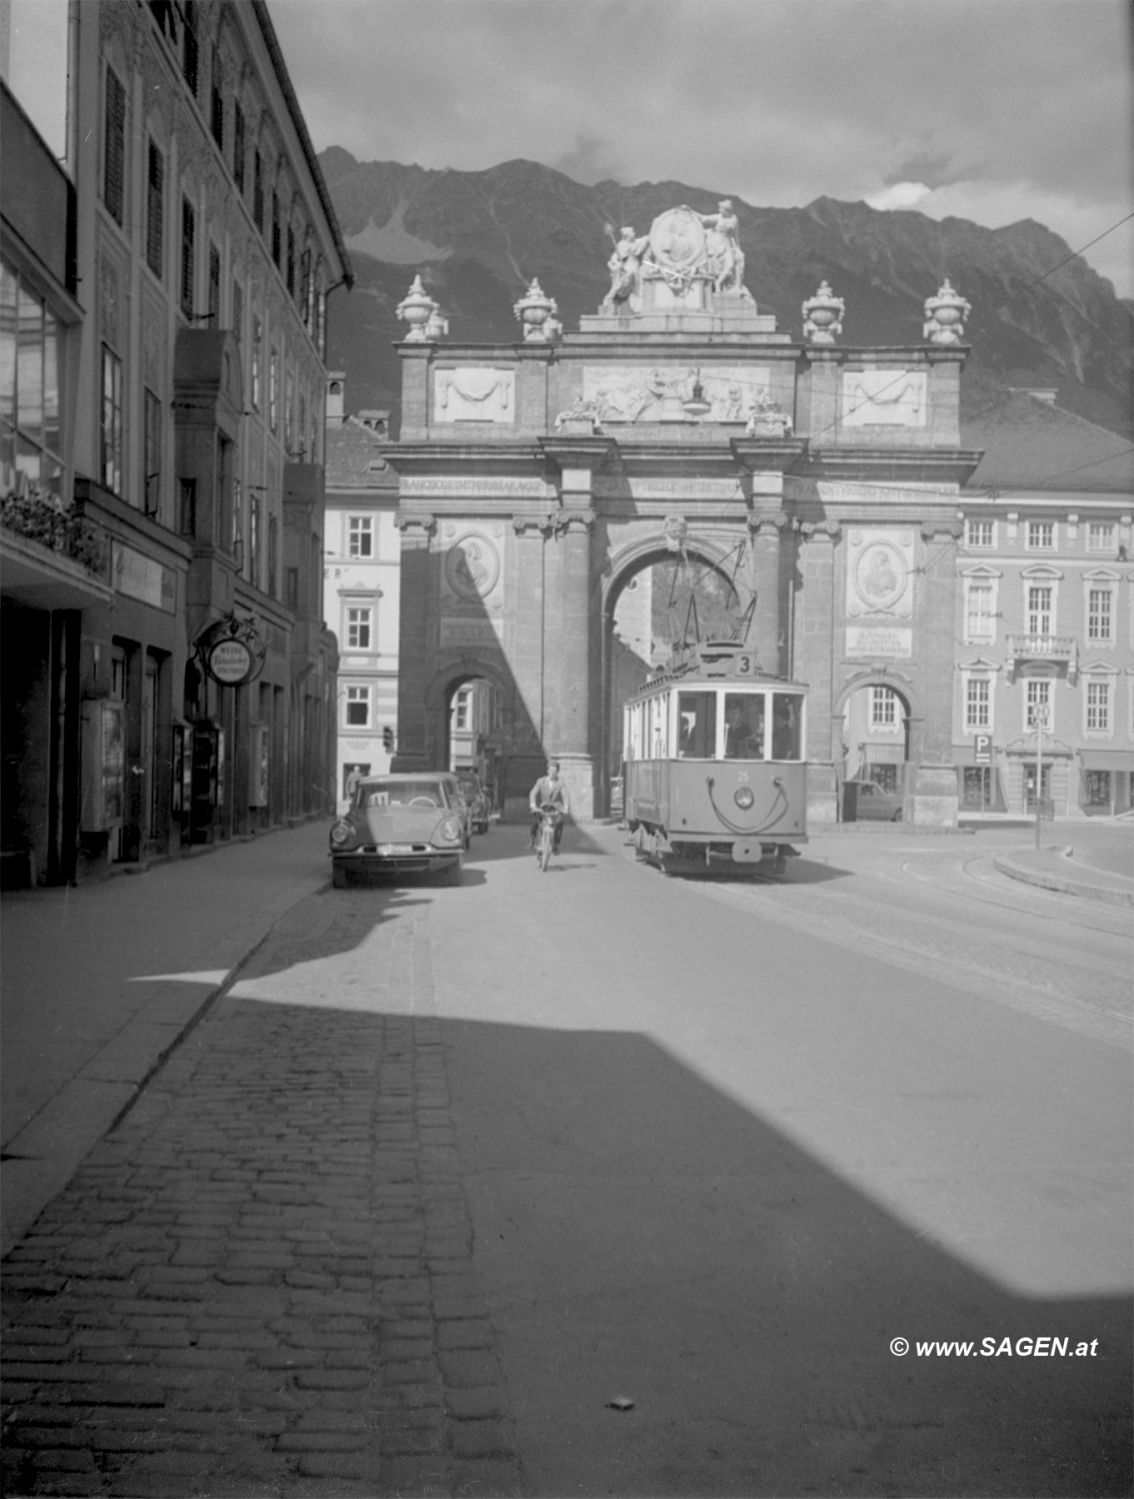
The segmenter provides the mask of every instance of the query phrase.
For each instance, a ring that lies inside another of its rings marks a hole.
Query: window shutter
[[[111,68],[106,71],[104,191],[104,202],[108,212],[119,226],[123,223],[124,212],[126,96],[124,87]]]

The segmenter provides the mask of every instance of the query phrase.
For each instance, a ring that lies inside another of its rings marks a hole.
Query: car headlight
[[[435,828],[431,840],[434,844],[439,846],[463,844],[464,839],[461,820],[457,815],[444,817]]]
[[[753,805],[755,800],[753,791],[747,786],[740,786],[734,794],[734,802],[741,810],[749,810]]]
[[[353,825],[345,819],[340,819],[333,826],[330,832],[330,841],[332,849],[341,849],[355,841],[355,831]]]

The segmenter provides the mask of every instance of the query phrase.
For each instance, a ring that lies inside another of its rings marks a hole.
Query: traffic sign
[[[977,765],[985,765],[991,763],[991,736],[986,734],[979,734],[974,737],[974,760]]]

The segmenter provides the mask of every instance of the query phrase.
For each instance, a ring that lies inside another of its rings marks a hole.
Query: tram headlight
[[[734,794],[734,800],[736,805],[742,810],[747,811],[753,806],[755,798],[753,792],[749,786],[740,786]]]

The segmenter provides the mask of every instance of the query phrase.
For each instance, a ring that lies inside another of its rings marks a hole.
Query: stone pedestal
[[[922,764],[912,768],[912,783],[906,799],[905,820],[913,825],[953,828],[958,825],[959,805],[957,772],[955,766]]]

